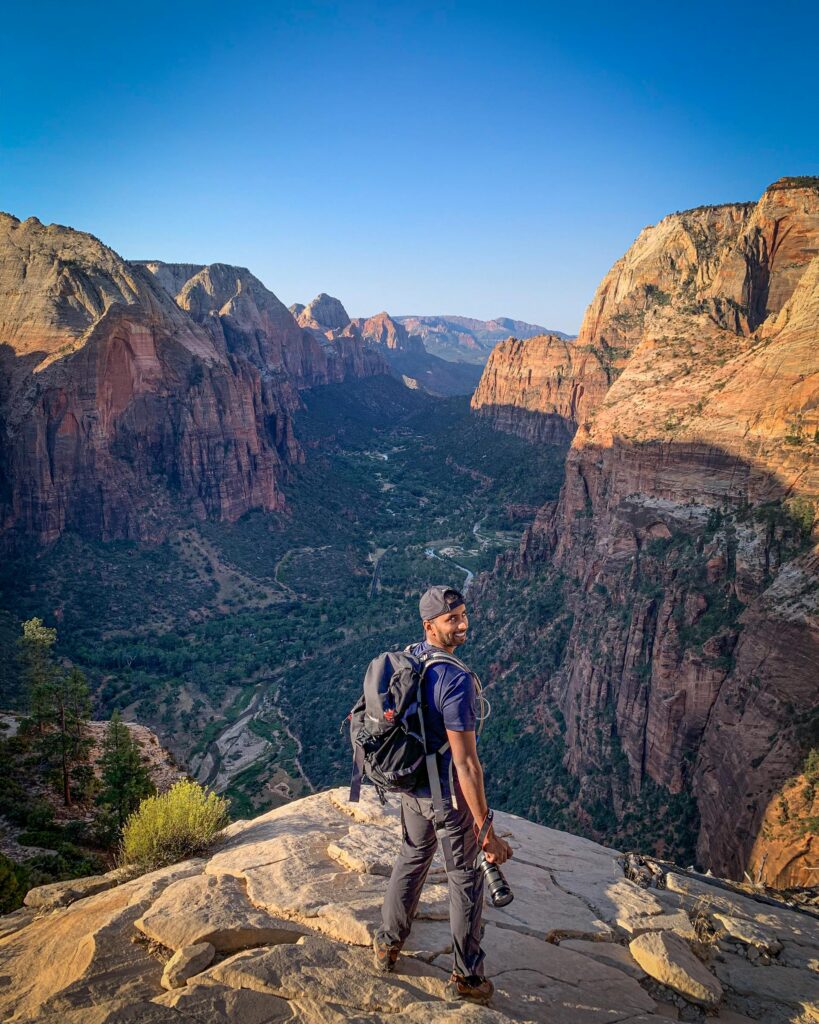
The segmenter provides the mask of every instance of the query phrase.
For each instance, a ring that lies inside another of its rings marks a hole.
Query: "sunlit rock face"
[[[548,569],[559,575],[573,620],[560,668],[535,684],[545,708],[559,708],[565,722],[566,766],[579,778],[596,777],[589,791],[622,813],[649,779],[672,793],[692,793],[700,817],[696,850],[702,863],[735,878],[751,863],[768,880],[813,885],[818,851],[800,836],[796,865],[783,874],[788,840],[762,819],[816,741],[819,649],[816,553],[809,536],[819,493],[819,180],[784,179],[770,187],[759,201],[674,214],[646,230],[600,284],[575,343],[537,339],[498,346],[472,404],[501,427],[546,442],[557,418],[574,436],[558,506],[544,511],[525,538],[520,553],[497,571],[525,578]],[[766,836],[777,845],[777,855],[764,859]]]
[[[51,542],[69,528],[95,538],[157,539],[164,534],[172,508],[179,504],[199,514],[233,521],[251,508],[282,509],[281,485],[287,466],[304,458],[291,429],[300,388],[386,371],[382,359],[355,339],[323,346],[297,325],[289,311],[247,270],[229,267],[127,262],[92,236],[65,227],[0,215],[0,532]]]
[[[301,1021],[310,1024],[348,1021],[493,1024],[516,1021],[606,1024],[614,1019],[652,1024],[694,1014],[694,1006],[709,1005],[711,1020],[737,1024],[745,1011],[770,1024],[813,1018],[819,989],[812,967],[819,956],[819,925],[815,918],[679,872],[626,871],[625,858],[614,849],[498,811],[495,822],[515,854],[503,868],[515,898],[506,908],[484,907],[485,972],[496,985],[491,1009],[457,1004],[445,992],[453,960],[448,895],[442,861],[436,854],[410,934],[393,973],[377,972],[370,945],[402,834],[396,799],[383,806],[366,786],[360,804],[349,804],[343,789],[316,794],[229,827],[223,840],[204,856],[133,879],[119,871],[84,882],[52,885],[47,913],[40,890],[31,890],[29,906],[0,920],[0,958],[6,983],[0,987],[0,1014],[20,1024],[84,1024],[88,1021],[188,1022]],[[720,945],[699,948],[704,963],[692,955],[696,923],[712,927]]]

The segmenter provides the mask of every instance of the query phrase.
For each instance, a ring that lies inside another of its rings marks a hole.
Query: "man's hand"
[[[495,835],[494,828],[489,833],[483,849],[488,862],[497,865],[501,865],[513,856],[511,846],[504,840]]]

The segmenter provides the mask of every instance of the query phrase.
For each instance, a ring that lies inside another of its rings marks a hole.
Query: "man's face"
[[[465,643],[468,626],[468,619],[465,605],[462,604],[449,612],[445,613],[425,622],[428,640],[436,646],[444,648],[453,648]]]

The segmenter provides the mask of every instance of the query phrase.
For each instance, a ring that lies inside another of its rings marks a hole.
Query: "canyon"
[[[546,744],[563,743],[564,757],[542,786],[556,785],[594,834],[638,827],[670,803],[687,808],[696,845],[688,853],[718,873],[739,878],[744,871],[772,884],[815,885],[819,854],[812,781],[797,784],[807,753],[819,743],[819,559],[812,530],[819,496],[819,256],[819,179],[781,179],[756,202],[703,208],[670,215],[644,231],[599,286],[575,341],[546,336],[502,343],[492,354],[471,404],[480,417],[541,444],[572,438],[560,500],[542,509],[515,553],[502,557],[493,576],[483,578],[479,599],[487,617],[498,620],[503,591],[551,595],[549,614],[528,613],[527,631],[506,629],[492,655],[496,678]],[[516,649],[527,647],[525,671]],[[653,836],[658,849],[671,837]]]
[[[815,179],[782,179],[758,201],[678,212],[645,229],[596,290],[577,339],[553,332],[501,339],[482,368],[431,356],[414,320],[449,320],[470,332],[539,329],[518,322],[377,316],[351,319],[340,301],[323,293],[288,310],[251,272],[233,266],[126,261],[89,234],[3,216],[0,280],[0,533],[10,553],[34,540],[37,549],[6,570],[8,610],[0,608],[0,641],[9,652],[20,620],[35,614],[55,618],[66,638],[63,654],[89,672],[98,700],[149,724],[185,763],[222,785],[246,812],[339,780],[346,766],[327,721],[347,712],[372,649],[405,642],[415,627],[410,597],[445,570],[469,581],[476,626],[470,657],[496,695],[482,750],[497,805],[550,825],[774,886],[814,885],[818,860],[815,748],[819,747],[816,511],[819,477],[816,454],[819,195]],[[365,623],[368,644],[356,643],[349,622]],[[462,397],[481,372],[469,415]],[[0,683],[12,693],[10,670],[0,666]]]

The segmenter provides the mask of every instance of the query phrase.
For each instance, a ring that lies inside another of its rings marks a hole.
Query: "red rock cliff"
[[[577,429],[567,461],[566,482],[557,508],[544,510],[515,558],[498,568],[502,577],[537,579],[562,592],[562,613],[570,624],[557,669],[542,669],[519,700],[536,692],[547,731],[563,721],[566,768],[583,782],[575,811],[602,832],[600,806],[611,807],[622,829],[630,813],[647,814],[647,793],[689,794],[698,815],[697,854],[703,865],[736,877],[751,863],[764,863],[763,818],[817,740],[819,637],[817,558],[809,537],[819,494],[819,181],[798,179],[778,182],[758,202],[678,213],[645,230],[603,281],[587,313],[568,368],[549,370],[550,347],[542,341],[528,360],[542,371],[527,394],[526,343],[506,343],[486,371],[479,392],[484,410],[526,408],[529,417],[560,415]],[[770,881],[815,883],[816,849],[803,838],[791,864],[780,849],[761,873]],[[580,416],[565,399],[591,371],[593,382]],[[544,651],[553,650],[554,623],[535,623]],[[600,370],[612,383],[600,388]],[[482,594],[492,604],[492,584]]]
[[[26,535],[48,543],[70,528],[92,537],[150,539],[163,535],[171,507],[179,501],[199,514],[233,520],[251,508],[273,510],[282,507],[281,481],[287,465],[303,457],[291,430],[299,388],[384,370],[382,361],[359,345],[322,346],[297,326],[290,313],[249,272],[235,268],[128,263],[92,236],[57,226],[0,216],[0,533]]]

